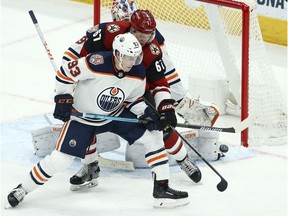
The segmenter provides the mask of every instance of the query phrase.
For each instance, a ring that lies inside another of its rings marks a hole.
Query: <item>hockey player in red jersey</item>
[[[137,142],[142,143],[146,149],[145,157],[153,174],[154,183],[153,196],[155,199],[154,207],[175,207],[188,204],[188,193],[175,190],[169,187],[169,173],[168,156],[164,147],[161,123],[158,114],[152,109],[145,104],[141,97],[144,93],[146,84],[146,72],[144,67],[141,63],[142,57],[142,49],[140,44],[136,38],[130,33],[118,34],[113,41],[113,51],[93,52],[82,58],[63,64],[57,72],[56,78],[55,101],[55,108],[53,116],[65,122],[56,145],[56,149],[37,164],[32,169],[27,177],[23,179],[22,183],[12,190],[7,197],[9,205],[14,207],[23,201],[24,197],[46,182],[56,173],[62,171],[70,166],[75,157],[84,158],[87,148],[96,135],[102,133],[110,131],[120,136],[130,144]],[[123,117],[128,118],[136,118],[140,116],[144,119],[150,119],[150,124],[135,124],[124,122],[89,118],[85,117],[84,113],[88,113]]]
[[[126,32],[131,32],[138,40],[141,43],[143,51],[143,64],[146,69],[147,87],[146,95],[152,94],[153,102],[159,113],[163,118],[162,124],[163,128],[165,147],[167,151],[177,162],[183,171],[188,175],[190,179],[197,183],[201,180],[201,172],[194,162],[188,158],[186,149],[182,141],[174,131],[166,126],[176,126],[177,121],[174,109],[175,100],[171,98],[171,94],[170,87],[164,74],[166,67],[162,57],[162,50],[157,40],[163,41],[164,39],[156,28],[156,22],[152,14],[147,10],[136,10],[132,15],[130,21],[125,20],[106,23],[101,23],[89,29],[83,37],[74,44],[70,46],[68,50],[64,53],[63,61],[67,61],[81,57],[95,51],[104,50],[111,50],[113,38],[117,35]],[[76,190],[77,186],[86,184],[94,179],[98,177],[99,173],[91,173],[91,170],[98,170],[95,166],[98,166],[96,149],[97,143],[93,143],[87,152],[87,156],[83,162],[84,164],[80,171],[69,180],[72,185],[71,189]],[[177,99],[182,99],[184,95],[178,93]],[[178,78],[174,80],[175,87],[180,78],[177,74]],[[169,109],[163,110],[164,107],[169,107]],[[180,81],[177,85],[182,85]],[[177,88],[182,89],[181,86]]]

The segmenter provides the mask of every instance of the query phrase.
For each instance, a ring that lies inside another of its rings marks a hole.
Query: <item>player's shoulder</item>
[[[162,35],[158,29],[156,29],[155,36],[155,38],[161,47],[164,43],[165,41],[165,39],[163,35]]]
[[[155,59],[163,57],[162,56],[162,52],[159,44],[155,37],[151,42],[142,47],[143,55],[143,61],[144,65],[150,64],[149,63],[149,62],[153,62]]]
[[[144,80],[144,79],[146,76],[146,71],[144,66],[141,62],[141,64],[133,66],[131,70],[129,71],[127,75],[131,77],[133,77],[137,79]]]
[[[112,22],[104,23],[102,27],[101,25],[101,28],[105,28],[106,33],[115,34],[119,34],[127,32],[130,28],[130,26],[131,26],[129,21],[122,20],[124,21],[116,21]]]
[[[123,33],[127,31],[130,27],[131,26],[129,21],[125,21],[125,20],[123,21],[105,22],[98,24],[86,30],[86,36],[91,37],[94,33],[99,31],[99,30],[113,34],[118,32]]]
[[[105,51],[101,52],[93,52],[86,56],[86,61],[88,65],[89,68],[94,71],[109,72],[113,72],[113,67],[111,66],[112,64],[113,52],[111,51]]]

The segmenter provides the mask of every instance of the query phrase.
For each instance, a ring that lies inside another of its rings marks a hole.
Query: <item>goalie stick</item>
[[[177,123],[177,127],[187,128],[203,130],[208,131],[222,132],[229,133],[238,133],[242,131],[248,127],[251,123],[253,118],[249,117],[232,127],[225,128],[223,127],[212,127],[208,126],[194,125],[183,123]],[[125,118],[113,116],[108,116],[95,114],[83,113],[81,117],[81,115],[79,115],[80,117],[96,119],[101,119],[110,120],[127,122],[134,123],[149,123],[147,122],[149,121],[135,118]]]
[[[129,161],[124,161],[108,159],[104,158],[99,155],[99,165],[103,167],[109,168],[113,168],[129,170],[135,170],[133,162]],[[30,9],[29,14],[36,29],[43,45],[45,49],[51,63],[55,72],[57,72],[58,68],[53,57],[46,41],[40,27],[33,10],[31,10]],[[53,124],[46,114],[44,114],[44,116],[47,122],[51,125]]]

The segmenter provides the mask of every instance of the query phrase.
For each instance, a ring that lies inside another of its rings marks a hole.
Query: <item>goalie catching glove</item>
[[[219,112],[215,105],[211,103],[202,101],[199,100],[201,99],[190,99],[189,97],[185,97],[178,105],[175,110],[187,123],[192,124],[206,126],[213,126],[219,116]]]
[[[174,106],[175,100],[171,99],[166,99],[162,101],[161,102],[158,107],[158,111],[160,116],[160,122],[162,129],[165,129],[170,126],[175,127],[177,126],[177,118],[175,114],[175,111]]]
[[[69,94],[59,94],[54,97],[54,102],[56,103],[53,115],[54,117],[55,118],[63,121],[64,122],[68,121],[70,118],[72,110],[73,100],[73,96],[72,96]]]

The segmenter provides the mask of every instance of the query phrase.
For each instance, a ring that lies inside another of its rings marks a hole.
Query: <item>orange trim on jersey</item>
[[[38,179],[39,179],[44,182],[45,182],[48,180],[41,177],[41,176],[38,172],[35,166],[34,165],[33,170],[34,172]]]
[[[174,75],[173,73],[173,75],[166,78],[168,81],[169,81],[179,76],[176,72]]]
[[[168,156],[168,155],[166,152],[156,157],[154,157],[148,160],[147,161],[148,164],[160,159],[164,158]]]
[[[92,69],[91,68],[88,63],[87,59],[85,59],[85,63],[87,67],[92,73],[105,75],[110,76],[114,76],[114,74],[104,73],[106,72],[95,71]]]
[[[70,78],[65,76],[58,70],[57,72],[57,76],[64,80],[71,82],[74,82],[74,80]]]
[[[56,148],[55,149],[59,151],[61,147],[63,138],[67,131],[67,126],[68,128],[71,122],[71,120],[70,120],[65,123],[64,124],[63,128],[61,132],[60,136],[56,145]]]
[[[70,52],[66,51],[65,53],[64,51],[64,55],[66,55],[70,57],[74,60],[77,60],[78,59],[77,56],[74,55]]]

